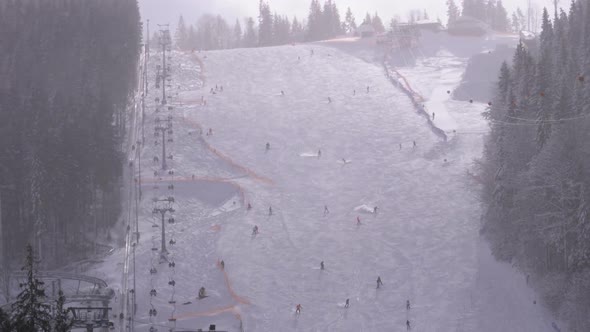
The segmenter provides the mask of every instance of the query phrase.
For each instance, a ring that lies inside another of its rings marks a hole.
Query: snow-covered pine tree
[[[447,10],[448,24],[452,24],[453,23],[458,19],[460,15],[460,11],[454,0],[448,0],[447,3]]]
[[[175,34],[175,41],[176,47],[182,50],[186,50],[187,48],[188,34],[186,25],[183,17],[182,14],[179,18]]]
[[[385,32],[385,28],[383,23],[377,12],[376,11],[372,19],[372,25],[375,30],[376,33],[381,33]]]
[[[241,25],[239,19],[236,19],[233,30],[233,34],[232,47],[238,48],[242,46],[242,40],[243,34]]]
[[[534,98],[536,101],[537,117],[538,123],[537,136],[536,140],[539,148],[543,147],[551,135],[551,122],[553,118],[553,102],[555,95],[553,92],[554,83],[552,85],[554,72],[553,67],[554,38],[553,27],[547,9],[544,9],[542,17],[542,31],[540,37],[540,49],[539,60],[537,64],[536,91]]]
[[[53,332],[70,332],[74,323],[72,317],[68,313],[67,308],[65,308],[65,301],[66,299],[62,291],[63,290],[59,290],[58,297],[56,301],[55,309],[53,317]]]
[[[0,332],[13,332],[14,330],[11,324],[10,316],[0,308]]]
[[[312,0],[310,6],[307,23],[307,30],[306,41],[313,41],[318,40],[322,38],[322,31],[323,33],[322,26],[323,28],[322,19],[323,14],[322,12],[322,8],[320,5],[319,0]]]
[[[26,274],[26,281],[20,285],[22,290],[18,296],[16,301],[12,306],[12,318],[13,326],[16,331],[27,331],[34,332],[38,331],[47,332],[51,332],[51,322],[52,318],[50,314],[50,306],[44,302],[45,298],[45,292],[43,286],[43,282],[39,280],[35,277],[36,269],[36,264],[33,250],[31,245],[27,245],[26,250],[26,257],[25,264],[22,269]]]
[[[249,16],[246,20],[246,29],[244,35],[243,42],[243,46],[248,48],[255,47],[257,46],[257,42],[258,38],[257,36],[254,18],[250,17]]]
[[[259,29],[258,38],[258,46],[268,46],[272,44],[273,40],[273,19],[270,8],[268,3],[262,0],[260,0],[259,7],[259,15],[258,20],[259,24],[258,29]]]
[[[355,20],[355,18],[350,8],[351,7],[348,7],[345,16],[345,20],[343,24],[344,32],[349,34],[355,32],[357,27]]]

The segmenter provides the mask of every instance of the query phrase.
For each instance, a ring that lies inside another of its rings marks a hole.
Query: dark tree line
[[[103,234],[117,219],[120,211],[119,190],[123,158],[121,146],[125,125],[125,110],[136,83],[136,71],[141,38],[141,24],[136,0],[6,0],[0,2],[0,149],[0,190],[3,237],[1,241],[5,253],[9,255],[25,241],[33,243],[47,265],[54,265],[65,261],[70,253],[81,254],[99,231]]]
[[[483,197],[488,206],[484,217],[484,231],[490,241],[494,253],[498,258],[515,263],[532,277],[533,283],[549,305],[565,320],[569,322],[571,330],[590,331],[590,317],[587,313],[590,303],[590,171],[590,86],[588,80],[590,60],[590,0],[573,1],[569,13],[562,11],[552,14],[545,10],[542,17],[542,31],[535,47],[531,48],[521,43],[516,50],[512,66],[504,64],[501,69],[496,95],[487,114],[491,124],[491,132],[487,140],[483,164],[484,184]]]
[[[58,298],[53,302],[47,300],[44,288],[44,283],[36,278],[36,262],[32,247],[28,244],[26,251],[25,265],[22,269],[26,274],[26,279],[20,285],[21,291],[17,297],[16,301],[12,304],[10,310],[6,312],[0,308],[0,332],[67,332],[71,331],[73,324],[72,317],[69,315],[65,306],[65,296],[60,289]]]
[[[507,32],[511,31],[512,23],[508,18],[508,14],[501,0],[462,0],[462,12],[459,8],[455,0],[447,0],[447,7],[448,23],[452,24],[458,19],[460,15],[472,17],[488,24],[493,30],[501,32]]]
[[[183,17],[179,18],[175,35],[176,46],[183,50],[207,50],[246,47],[259,47],[288,44],[296,42],[313,41],[332,38],[347,33],[355,33],[357,26],[354,16],[349,7],[343,20],[334,0],[327,0],[322,4],[317,0],[312,0],[309,13],[306,22],[295,17],[291,18],[273,12],[268,2],[260,0],[259,5],[259,16],[255,18],[249,17],[242,22],[238,20],[233,24],[229,24],[223,17],[206,14],[200,17],[195,25],[187,25]],[[377,31],[384,31],[383,23],[377,14],[372,17],[367,13],[368,23],[376,27]]]

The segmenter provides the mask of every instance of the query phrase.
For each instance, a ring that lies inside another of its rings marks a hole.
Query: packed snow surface
[[[144,195],[139,207],[142,238],[136,248],[138,312],[136,330],[147,331],[150,326],[201,329],[214,322],[219,330],[243,331],[401,331],[409,320],[414,331],[551,331],[551,319],[524,284],[524,279],[509,267],[494,261],[478,233],[482,209],[478,197],[479,184],[473,175],[473,160],[481,156],[486,125],[481,117],[484,105],[450,101],[446,91],[459,84],[461,70],[468,60],[447,55],[431,57],[401,71],[424,95],[445,131],[457,131],[446,143],[432,131],[424,117],[419,116],[407,96],[395,88],[385,75],[383,65],[358,49],[364,56],[358,57],[350,40],[331,43],[205,52],[198,54],[174,54],[175,84],[180,85],[180,94],[175,98],[173,158],[170,162],[174,175],[161,173],[144,184]],[[176,223],[167,226],[167,236],[177,241],[168,248],[174,268],[158,260],[160,214],[152,215],[153,197],[166,197],[173,191]],[[148,161],[160,151],[151,138],[141,152]],[[145,178],[153,177],[158,164],[146,162]],[[196,299],[200,286],[206,287],[208,298]],[[158,116],[151,107],[147,122]],[[154,307],[159,312],[155,318],[147,314]],[[384,285],[377,290],[376,280],[380,276]],[[295,314],[296,304],[302,304],[302,313]],[[155,297],[148,294],[153,287],[159,293]],[[150,267],[157,267],[158,273],[150,275]],[[350,308],[344,308],[345,299],[350,299]],[[406,310],[406,300],[410,300],[412,309]],[[259,234],[251,234],[256,224]],[[215,86],[224,86],[214,94]]]

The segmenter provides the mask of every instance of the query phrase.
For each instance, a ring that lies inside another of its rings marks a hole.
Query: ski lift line
[[[578,120],[588,118],[590,117],[590,115],[585,115],[587,116],[580,117],[563,119],[558,121],[538,120],[535,122],[527,122],[515,123],[498,120],[488,120],[490,123],[495,124],[510,126],[514,126],[516,127],[520,126],[524,127],[528,126],[533,127],[537,127],[540,125],[538,124],[547,123],[551,123],[555,125],[566,124],[566,122]]]
[[[504,117],[516,120],[530,122],[534,122],[535,124],[540,123],[561,123],[559,122],[578,120],[588,118],[590,117],[590,114],[585,114],[587,115],[582,115],[573,117],[557,119],[546,119],[548,120],[531,119],[523,118],[510,116],[508,115],[504,115]]]

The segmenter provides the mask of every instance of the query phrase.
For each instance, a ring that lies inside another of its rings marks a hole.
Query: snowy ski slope
[[[149,327],[187,329],[205,328],[212,322],[222,331],[403,331],[409,319],[413,331],[552,331],[550,315],[538,304],[533,304],[534,295],[510,267],[494,261],[478,233],[481,208],[478,197],[478,181],[468,174],[481,152],[486,126],[479,115],[484,105],[451,102],[441,94],[441,88],[422,89],[432,110],[445,103],[445,131],[457,131],[445,142],[431,131],[426,119],[417,113],[407,96],[396,89],[386,77],[381,63],[364,56],[351,41],[317,44],[205,52],[198,54],[174,54],[174,91],[181,91],[174,101],[174,141],[171,145],[173,175],[161,174],[151,180],[158,165],[149,161],[160,150],[151,139],[141,152],[146,161],[144,195],[140,207],[140,231],[143,236],[136,249],[138,311],[136,331],[149,331]],[[465,60],[434,56],[403,72],[413,84],[435,86],[438,78],[446,88],[457,84]],[[173,192],[176,224],[168,226],[167,235],[177,241],[169,249],[175,268],[159,263],[154,248],[159,248],[158,216],[152,216],[153,197],[167,197]],[[206,286],[209,297],[197,301],[199,287]],[[376,289],[376,277],[380,276],[385,286]],[[224,87],[214,95],[208,92],[217,85]],[[302,304],[302,314],[295,315],[295,305]],[[159,312],[155,318],[147,314],[153,307]],[[257,225],[261,233],[252,237],[253,226]],[[156,275],[149,274],[150,266],[159,269]],[[152,287],[158,290],[157,297],[149,296]],[[412,310],[406,311],[406,299],[412,302]],[[156,116],[152,106],[147,121]],[[344,308],[345,299],[350,298],[350,308]],[[217,264],[224,259],[225,271]],[[205,134],[210,127],[214,135]]]

